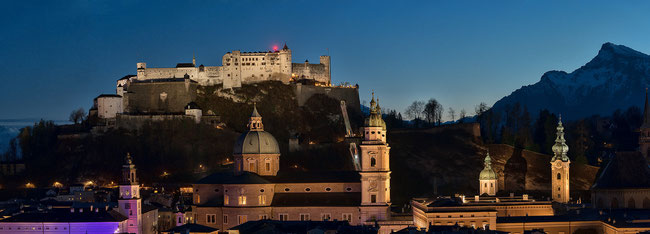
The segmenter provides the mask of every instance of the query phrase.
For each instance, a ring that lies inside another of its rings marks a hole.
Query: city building
[[[565,142],[564,135],[564,129],[561,120],[561,115],[559,118],[557,129],[557,136],[555,142],[552,148],[554,155],[550,162],[551,166],[551,179],[552,181],[551,186],[553,201],[563,203],[567,203],[570,201],[569,192],[569,168],[571,163],[567,154],[569,149]]]
[[[193,196],[194,205],[192,211],[196,223],[222,230],[226,230],[249,221],[269,219],[283,221],[346,221],[351,225],[373,225],[377,222],[390,220],[390,186],[389,147],[386,141],[386,129],[380,113],[380,108],[373,98],[371,102],[371,113],[365,123],[364,132],[364,139],[361,144],[362,158],[362,171],[335,171],[319,172],[281,171],[279,167],[280,153],[277,141],[271,134],[265,131],[261,116],[255,107],[248,123],[249,130],[243,133],[237,140],[233,149],[235,162],[233,171],[214,173],[196,182],[193,186],[194,191]]]
[[[479,179],[479,190],[481,195],[486,194],[490,196],[495,196],[498,191],[498,176],[492,168],[491,165],[491,159],[488,151],[484,160],[484,169],[480,172]]]

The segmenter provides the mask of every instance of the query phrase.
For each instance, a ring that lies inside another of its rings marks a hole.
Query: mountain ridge
[[[584,65],[569,73],[564,71],[554,70],[545,72],[537,83],[523,86],[496,102],[493,106],[493,110],[497,112],[504,112],[507,108],[518,102],[530,112],[534,118],[541,109],[547,109],[554,113],[562,113],[565,118],[570,120],[595,115],[608,115],[617,109],[625,109],[631,106],[642,107],[644,101],[643,96],[643,89],[650,84],[650,56],[625,46],[607,42],[602,45],[596,56]]]

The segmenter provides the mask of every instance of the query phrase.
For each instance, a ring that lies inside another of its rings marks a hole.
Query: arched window
[[[612,198],[610,205],[610,208],[612,209],[616,209],[620,206],[618,206],[618,202],[617,198]]]
[[[492,188],[493,187],[493,183],[490,183],[490,187]]]
[[[560,180],[561,179],[561,175],[559,172],[557,175],[557,180]]]
[[[630,209],[635,209],[636,205],[635,207],[635,202],[634,198],[630,198],[628,201],[627,208]]]
[[[371,157],[370,161],[370,165],[371,167],[375,167],[376,165],[376,159],[373,157]]]

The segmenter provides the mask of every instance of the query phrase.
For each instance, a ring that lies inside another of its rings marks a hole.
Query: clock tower
[[[136,174],[136,168],[129,153],[127,153],[126,162],[122,168],[122,179],[119,185],[119,190],[118,211],[120,213],[128,218],[127,223],[126,232],[139,234],[143,232],[139,229],[142,227],[141,206],[140,190]]]
[[[386,125],[382,118],[381,109],[375,100],[373,92],[370,109],[370,115],[365,121],[363,132],[364,138],[360,146],[361,150],[361,190],[362,196],[360,209],[362,222],[381,220],[387,220],[390,214],[389,209],[391,203],[390,196],[390,179],[389,152],[390,148],[386,141]]]

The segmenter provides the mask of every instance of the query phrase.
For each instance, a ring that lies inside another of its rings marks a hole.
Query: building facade
[[[279,169],[280,152],[277,142],[271,134],[264,131],[261,115],[254,108],[248,124],[249,129],[238,138],[233,149],[235,162],[233,171],[214,173],[196,182],[193,186],[194,191],[192,212],[197,224],[225,230],[249,221],[270,219],[284,221],[323,221],[332,220],[348,221],[351,225],[372,224],[376,221],[387,220],[390,216],[389,210],[390,200],[390,185],[389,148],[386,142],[386,128],[380,114],[380,108],[373,99],[371,109],[371,115],[366,121],[364,142],[362,146],[363,157],[362,161],[363,167],[361,171],[334,171],[320,172],[284,171]]]
[[[484,169],[480,172],[479,179],[479,194],[482,195],[486,194],[490,196],[495,196],[498,191],[498,176],[492,168],[491,165],[491,158],[488,151],[484,160]]]
[[[142,229],[143,225],[142,214],[142,206],[140,194],[140,186],[139,186],[136,174],[136,169],[129,154],[127,154],[126,160],[126,164],[123,165],[122,172],[122,180],[119,187],[118,212],[127,217],[127,226],[125,230],[129,233],[134,233],[138,234],[143,233]]]
[[[147,80],[177,78],[187,75],[193,80],[204,86],[222,84],[224,88],[232,88],[241,87],[242,84],[253,83],[270,80],[276,80],[287,83],[292,80],[309,79],[324,84],[330,84],[331,80],[331,75],[330,67],[331,61],[329,56],[320,56],[320,63],[316,64],[310,64],[307,60],[303,63],[292,63],[292,52],[286,45],[280,50],[261,52],[247,52],[235,51],[229,52],[222,56],[221,62],[222,66],[207,66],[201,65],[197,66],[195,58],[192,63],[178,63],[176,67],[170,68],[148,68],[146,62],[137,63],[137,75],[133,78],[139,80]],[[117,86],[120,91],[120,82],[119,80]]]

